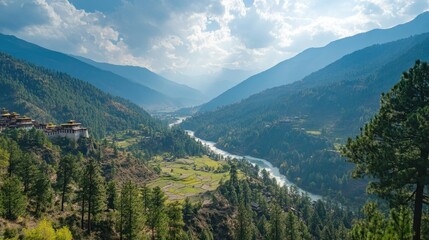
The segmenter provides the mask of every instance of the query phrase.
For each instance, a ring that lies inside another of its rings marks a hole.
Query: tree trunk
[[[61,200],[61,209],[62,213],[64,211],[64,207],[65,195],[67,185],[66,182],[66,172],[64,169],[63,178],[64,178],[63,181],[62,195]]]
[[[81,215],[81,228],[84,229],[84,219],[85,207],[84,209],[85,205],[85,197],[83,192],[82,196],[82,200]]]
[[[423,198],[424,185],[420,183],[417,183],[415,200],[414,209],[413,229],[414,233],[413,240],[420,240],[420,231],[422,214]]]
[[[9,191],[8,196],[8,212],[7,210],[8,214],[8,219],[12,219],[12,202],[10,194],[10,191]],[[7,189],[9,190],[10,190],[11,189]]]
[[[88,203],[88,213],[87,222],[88,220],[87,225],[87,229],[88,233],[91,233],[91,209],[92,211],[91,206],[91,196],[89,196]]]
[[[93,194],[92,191],[92,173],[90,173],[89,183],[88,200],[88,224],[87,222],[88,229],[88,233],[91,233],[91,223],[92,201]]]

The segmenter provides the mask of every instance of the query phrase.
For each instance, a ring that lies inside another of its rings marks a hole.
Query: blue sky
[[[145,66],[158,73],[177,73],[183,75],[211,75],[224,68],[258,72],[292,56],[309,47],[323,46],[333,40],[375,28],[387,28],[410,20],[419,14],[429,9],[429,0],[222,0],[218,1],[210,0],[0,0],[0,32],[14,35],[51,49],[87,57],[99,61],[121,64]]]

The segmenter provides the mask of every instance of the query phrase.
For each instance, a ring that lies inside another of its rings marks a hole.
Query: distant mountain
[[[235,69],[227,69],[225,68],[220,71],[213,76],[211,80],[210,78],[210,83],[205,88],[204,93],[211,99],[215,97],[238,84],[248,78],[248,77],[253,75],[252,72],[243,70]]]
[[[78,59],[84,62],[103,70],[109,71],[132,81],[148,87],[157,91],[173,99],[174,99],[175,103],[181,107],[197,105],[203,103],[203,97],[202,93],[197,90],[187,86],[183,84],[179,84],[163,77],[151,71],[146,68],[134,66],[123,66],[97,62],[86,58],[74,56]]]
[[[339,186],[344,182],[338,181],[350,168],[345,166],[344,160],[340,160],[329,154],[322,154],[319,148],[313,148],[313,155],[309,154],[310,149],[305,149],[305,154],[312,157],[303,158],[303,153],[287,150],[292,146],[299,144],[310,147],[316,142],[315,138],[330,140],[331,144],[344,142],[345,138],[358,133],[360,127],[372,117],[379,107],[380,96],[382,92],[386,92],[398,81],[402,73],[412,66],[417,59],[429,61],[429,32],[405,39],[366,48],[345,56],[335,62],[295,83],[270,89],[254,95],[238,103],[223,107],[211,112],[200,113],[184,122],[182,126],[186,129],[194,130],[196,135],[205,139],[217,142],[217,146],[236,153],[245,154],[266,158],[278,166],[288,166],[284,170],[288,177],[307,189],[317,191],[332,189],[340,189],[345,192],[351,187]],[[324,169],[324,163],[337,162],[341,173]],[[294,130],[315,137],[306,139],[301,137],[299,133],[291,134]],[[321,172],[327,170],[327,175],[322,177]],[[325,151],[332,152],[332,146]]]
[[[148,113],[141,108],[127,100],[107,94],[88,83],[71,77],[67,74],[51,71],[16,59],[6,54],[0,53],[0,107],[4,107],[10,110],[25,114],[39,121],[61,123],[73,119],[82,122],[84,126],[89,127],[91,135],[102,136],[109,132],[133,128],[137,128],[140,124],[148,126],[153,126],[155,122]]]
[[[178,73],[174,71],[168,70],[161,73],[161,75],[169,79],[173,79],[177,82],[191,86],[196,89],[203,93],[204,97],[204,102],[208,102],[215,97],[246,79],[251,76],[256,72],[237,69],[232,69],[224,68],[217,71],[210,73],[203,73],[195,75],[189,75]]]
[[[297,81],[337,60],[345,55],[374,44],[380,44],[405,38],[414,35],[429,32],[429,12],[425,12],[416,17],[415,19],[407,23],[399,25],[389,29],[377,29],[367,32],[344,38],[330,43],[324,47],[307,49],[294,57],[284,61],[269,69],[253,76],[247,79],[236,86],[228,90],[206,104],[202,105],[201,111],[207,111],[245,99],[251,95],[262,91],[266,89],[290,83]]]
[[[104,91],[116,96],[124,97],[145,108],[152,111],[170,109],[174,109],[178,107],[172,99],[152,89],[127,79],[123,77],[108,71],[102,70],[62,53],[49,50],[12,36],[0,34],[0,52],[4,52],[15,57],[46,68],[66,73],[72,76],[88,82]]]

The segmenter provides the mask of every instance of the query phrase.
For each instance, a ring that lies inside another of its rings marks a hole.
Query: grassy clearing
[[[187,197],[193,197],[205,193],[205,192],[214,190],[218,187],[221,180],[226,181],[229,177],[229,172],[226,170],[221,170],[226,163],[222,161],[215,161],[206,156],[201,157],[194,157],[177,159],[172,161],[165,161],[158,158],[151,163],[159,166],[162,170],[159,178],[155,179],[147,185],[151,187],[159,186],[163,190],[170,200],[182,200]]]
[[[221,180],[225,181],[229,179],[229,166],[227,162],[223,161],[215,161],[207,156],[197,157],[181,158],[172,160],[171,154],[166,153],[161,156],[157,156],[152,158],[149,163],[152,167],[161,169],[159,177],[150,181],[147,185],[152,188],[158,186],[162,189],[170,201],[175,200],[183,200],[187,197],[194,199],[200,199],[202,195],[208,191],[213,191],[218,187]],[[132,131],[124,131],[106,138],[108,143],[115,143],[119,150],[126,149],[139,141],[141,137],[138,132]],[[239,178],[244,177],[239,171]]]
[[[112,143],[114,142],[116,146],[120,149],[125,149],[137,143],[141,140],[142,136],[140,135],[139,131],[133,130],[127,130],[125,131],[117,132],[116,134],[106,137],[106,139],[108,143]]]

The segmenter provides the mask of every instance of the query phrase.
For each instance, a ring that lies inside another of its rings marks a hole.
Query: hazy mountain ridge
[[[0,51],[11,55],[16,58],[21,59],[40,66],[57,71],[66,73],[72,76],[88,82],[100,89],[113,95],[123,97],[132,101],[137,104],[142,106],[149,110],[167,109],[176,108],[174,101],[170,98],[148,87],[133,82],[123,77],[108,71],[102,70],[62,53],[46,49],[12,36],[0,34]]]
[[[213,78],[209,84],[204,92],[211,100],[227,90],[233,87],[254,74],[254,72],[250,71],[235,69],[229,69],[223,68],[213,76]]]
[[[135,82],[155,90],[173,99],[175,103],[180,107],[185,107],[190,106],[197,105],[202,103],[204,97],[202,93],[195,89],[183,84],[180,84],[165,78],[153,72],[148,69],[143,67],[133,66],[117,65],[105,63],[97,62],[83,57],[73,56],[76,58],[95,67],[111,72]]]
[[[228,90],[201,107],[201,111],[208,111],[224,105],[232,104],[248,97],[253,94],[260,92],[266,89],[294,82],[300,80],[311,73],[321,69],[345,55],[374,44],[379,44],[397,40],[421,33],[429,32],[429,11],[421,14],[411,21],[388,29],[377,29],[334,41],[324,47],[308,49],[289,59],[284,61],[265,71],[250,77],[236,86]]]
[[[260,115],[253,121],[273,121],[276,117],[280,118],[284,115],[311,115],[312,112],[305,110],[310,105],[315,107],[319,104],[317,94],[321,96],[335,95],[344,92],[345,97],[352,92],[343,90],[338,86],[347,85],[355,85],[358,90],[367,88],[366,84],[377,84],[377,90],[384,91],[390,88],[399,78],[401,72],[411,66],[416,59],[427,59],[426,45],[429,41],[429,33],[381,45],[376,45],[366,48],[345,56],[339,60],[295,83],[270,89],[254,95],[238,103],[223,107],[215,111],[204,113],[200,113],[184,123],[192,125],[193,121],[205,119],[206,120],[211,120],[200,125],[204,126],[206,123],[213,124],[217,123],[222,120],[232,123],[236,122],[242,126],[247,126],[246,124],[252,123],[252,117],[249,115]],[[372,93],[374,97],[378,99],[381,92]],[[315,113],[323,112],[321,109],[313,112]],[[216,138],[205,136],[212,140],[217,140]],[[400,66],[389,67],[395,63]],[[321,121],[317,117],[314,121]],[[362,102],[358,99],[356,103]],[[379,104],[378,100],[374,103]]]

